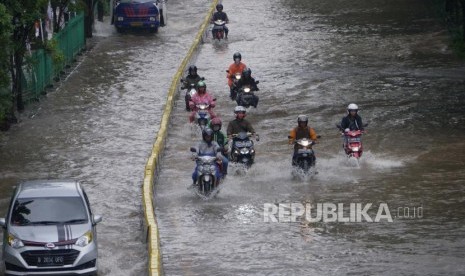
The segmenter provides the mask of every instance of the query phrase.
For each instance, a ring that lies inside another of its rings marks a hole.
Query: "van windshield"
[[[155,2],[155,0],[121,0],[118,2],[123,3],[144,3]]]
[[[50,225],[63,224],[84,223],[88,223],[88,215],[83,200],[79,197],[48,197],[46,198],[25,198],[17,199],[14,204],[10,220],[12,225],[20,226],[35,225]]]

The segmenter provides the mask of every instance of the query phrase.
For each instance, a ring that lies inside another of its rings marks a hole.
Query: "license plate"
[[[133,27],[140,27],[144,24],[141,22],[133,22],[129,24]]]
[[[37,258],[37,266],[63,266],[64,264],[64,257],[62,256],[40,256],[38,257]]]

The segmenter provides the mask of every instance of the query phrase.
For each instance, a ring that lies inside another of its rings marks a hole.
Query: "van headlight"
[[[78,238],[75,244],[78,246],[83,247],[84,247],[91,243],[93,239],[93,235],[91,231],[88,231],[82,236]]]
[[[117,17],[117,21],[124,21],[124,17]]]
[[[8,244],[13,248],[17,249],[23,247],[24,247],[24,245],[22,241],[10,233],[8,236]]]
[[[149,20],[152,21],[156,21],[156,18],[154,17],[150,17]]]

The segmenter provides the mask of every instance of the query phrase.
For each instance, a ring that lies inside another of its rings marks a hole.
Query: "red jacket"
[[[240,73],[242,76],[242,73],[247,66],[243,63],[241,62],[237,65],[234,63],[231,64],[228,69],[229,73],[227,75],[228,81],[228,85],[231,87],[233,83],[233,79],[236,73]]]

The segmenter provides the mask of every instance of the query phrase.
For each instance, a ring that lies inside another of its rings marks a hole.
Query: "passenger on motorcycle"
[[[211,119],[211,128],[213,131],[213,140],[217,142],[222,150],[222,174],[225,175],[227,174],[228,164],[227,151],[228,153],[228,141],[224,133],[221,131],[222,123],[221,119],[218,117]]]
[[[242,106],[236,106],[234,110],[234,111],[236,118],[230,122],[229,123],[227,129],[227,134],[229,138],[231,138],[233,134],[237,134],[240,132],[249,132],[253,134],[255,134],[255,130],[254,129],[249,121],[245,119],[246,113],[246,109]]]
[[[191,65],[188,69],[188,75],[182,81],[183,85],[182,85],[181,89],[188,89],[192,86],[190,85],[195,85],[200,81],[204,79],[197,74],[197,68],[195,65]],[[191,99],[190,94],[186,93],[185,100],[186,106],[186,110],[190,112],[189,102]]]
[[[306,138],[311,140],[315,142],[317,142],[317,135],[314,129],[308,126],[308,116],[304,115],[299,115],[297,119],[298,125],[298,126],[294,128],[290,131],[289,138],[289,143],[290,145],[294,144],[294,151],[292,160],[292,164],[296,166],[296,161],[298,149],[298,145],[293,143],[296,141],[296,140]]]
[[[211,22],[212,23],[217,20],[221,20],[227,22],[225,23],[229,23],[229,20],[227,15],[224,11],[223,13],[223,5],[221,4],[217,4],[216,7],[217,12],[214,13],[212,17]],[[225,24],[224,27],[225,39],[227,39],[229,30]]]
[[[220,151],[220,147],[216,141],[213,141],[213,132],[214,131],[209,128],[205,128],[202,132],[202,140],[198,145],[196,149],[197,149],[197,156],[216,156],[219,162],[223,159],[222,155]],[[192,175],[193,183],[195,186],[198,175],[197,172],[197,165]],[[220,179],[221,175],[220,173],[219,166],[216,166],[215,171],[215,175],[217,179]]]
[[[251,75],[252,72],[250,68],[245,68],[242,73],[241,79],[237,82],[237,86],[239,89],[245,86],[249,86],[252,92],[253,91],[259,91],[259,89],[255,80]],[[252,107],[253,105],[256,109],[258,102],[258,97],[254,95],[253,102]]]
[[[232,63],[229,67],[227,71],[228,72],[227,76],[228,80],[228,84],[230,88],[231,96],[233,95],[233,88],[234,90],[233,84],[233,80],[236,74],[237,73],[242,74],[242,73],[247,66],[243,63],[241,61],[241,55],[239,52],[235,52],[233,56],[234,63]]]
[[[214,99],[206,90],[206,86],[205,82],[201,81],[200,80],[197,84],[197,93],[194,95],[189,103],[189,106],[192,111],[192,112],[189,117],[189,121],[192,123],[194,121],[197,110],[197,105],[202,103],[209,104],[209,108],[208,111],[210,115],[211,118],[217,117],[216,116],[212,110],[212,108],[214,108],[216,104]]]
[[[352,103],[347,106],[347,111],[348,115],[342,118],[341,125],[341,130],[345,132],[349,131],[358,130],[364,131],[363,123],[362,122],[362,118],[358,115],[358,111],[359,107],[354,103]],[[348,137],[344,136],[344,142],[343,147],[347,142],[347,138]]]

